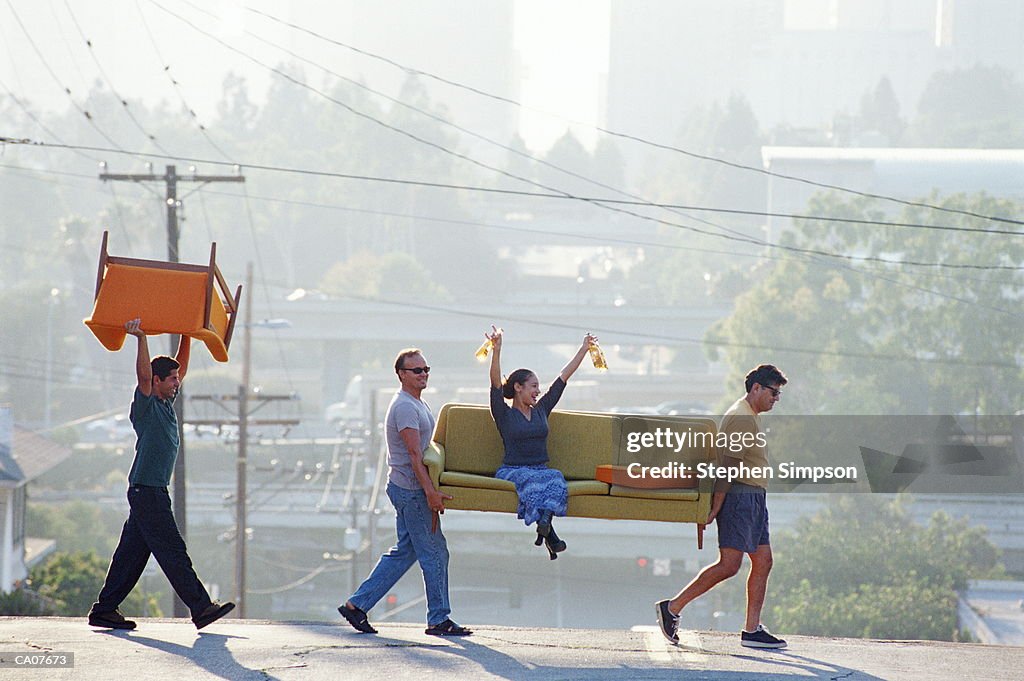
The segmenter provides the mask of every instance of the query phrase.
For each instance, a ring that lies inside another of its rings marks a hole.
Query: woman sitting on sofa
[[[567,547],[552,527],[552,516],[566,516],[568,489],[562,472],[547,466],[549,458],[546,445],[548,430],[548,417],[560,398],[567,382],[597,339],[588,333],[577,352],[542,397],[537,376],[529,369],[516,369],[502,382],[500,363],[502,331],[492,326],[492,333],[484,333],[493,346],[490,367],[490,411],[504,444],[505,452],[502,466],[496,471],[495,477],[513,482],[519,499],[518,516],[528,526],[537,522],[536,546],[545,545],[552,560]],[[511,399],[511,408],[506,402]]]

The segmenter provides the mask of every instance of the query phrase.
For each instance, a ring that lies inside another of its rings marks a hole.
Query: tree
[[[732,314],[712,327],[706,338],[712,356],[724,355],[730,371],[729,385],[738,385],[746,371],[764,361],[776,364],[794,380],[783,407],[791,414],[951,414],[979,410],[987,415],[1012,414],[1024,406],[1016,388],[1022,375],[1015,360],[1024,323],[1015,311],[1022,276],[1019,271],[943,269],[849,261],[796,255],[762,263],[748,291],[737,298]],[[935,262],[950,265],[1020,265],[1024,260],[1024,242],[971,233],[807,221],[782,235],[783,242],[803,248],[849,253],[895,261]],[[894,215],[885,214],[875,202],[860,198],[845,202],[823,194],[812,200],[807,213],[851,218],[888,219],[917,224],[937,221],[925,208],[908,207]],[[1017,215],[1020,209],[1016,203],[983,195],[929,198],[928,202],[986,215]],[[947,216],[941,222],[954,226],[991,229],[991,223],[980,218]]]
[[[968,527],[967,523],[938,511],[925,528],[912,522],[900,500],[886,501],[870,495],[831,495],[825,508],[811,518],[802,518],[794,531],[782,533],[775,543],[775,568],[772,573],[771,618],[777,628],[796,634],[905,639],[958,640],[956,591],[966,588],[968,579],[999,577],[1002,573],[997,550],[987,539],[985,529]]]
[[[914,145],[944,147],[985,148],[1007,148],[1024,146],[1024,85],[1017,80],[1012,72],[1000,67],[979,65],[969,69],[937,72],[930,78],[918,103],[917,116],[908,132],[910,140]]]
[[[890,146],[898,145],[906,126],[900,115],[900,107],[894,91],[888,78],[883,76],[873,91],[867,93],[862,97],[860,107],[860,122],[863,129],[876,131],[885,136]]]
[[[56,611],[52,601],[25,587],[19,587],[8,593],[0,593],[0,615],[7,616],[27,616],[34,617],[55,615]]]
[[[723,249],[721,239],[665,225],[662,229],[670,243],[687,249],[651,249],[645,253],[644,264],[631,269],[626,283],[627,299],[666,305],[708,305],[714,282],[721,281],[733,264],[710,264],[707,254],[698,249]],[[647,176],[642,179],[642,194],[661,202],[727,208],[762,210],[766,202],[766,184],[760,175],[730,167],[707,159],[674,153],[665,160],[646,163]],[[676,146],[701,155],[752,166],[760,166],[761,133],[749,102],[741,96],[732,96],[725,102],[693,110],[681,121]],[[692,226],[711,233],[737,233],[761,237],[760,220],[748,217],[674,210],[660,212],[657,217],[676,225]]]
[[[113,551],[124,518],[122,513],[112,509],[106,509],[95,504],[77,500],[58,505],[32,502],[27,505],[26,528],[28,535],[53,538],[62,552],[85,552],[94,551],[102,555],[108,555]],[[97,468],[99,476],[108,472],[99,460],[90,460],[90,468]],[[81,476],[76,475],[77,489],[82,489]],[[118,470],[118,476],[122,484],[126,472]]]
[[[83,616],[87,614],[102,586],[106,573],[107,561],[102,559],[93,551],[83,552],[59,552],[51,556],[44,564],[33,569],[30,575],[30,582],[40,595],[52,600],[58,614],[66,616]],[[142,613],[157,617],[161,616],[158,593],[143,593],[138,585],[129,595],[123,606],[126,611]]]
[[[441,302],[450,298],[446,290],[434,283],[429,273],[417,260],[405,253],[390,253],[380,257],[365,250],[332,268],[325,276],[320,287],[326,292],[342,296],[395,301],[426,300]]]

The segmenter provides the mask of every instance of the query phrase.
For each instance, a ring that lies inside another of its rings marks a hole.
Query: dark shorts
[[[716,518],[718,530],[718,542],[720,548],[731,548],[747,553],[754,553],[760,545],[769,545],[769,521],[766,503],[766,494],[765,489],[740,483],[734,483],[727,494],[722,507]]]

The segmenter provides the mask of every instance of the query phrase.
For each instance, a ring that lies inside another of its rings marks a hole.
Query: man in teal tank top
[[[190,351],[190,338],[182,335],[175,358],[161,355],[150,360],[147,338],[138,318],[125,324],[127,332],[138,339],[136,370],[138,381],[130,411],[130,419],[137,436],[136,453],[128,478],[129,486],[127,495],[130,509],[101,591],[88,616],[90,626],[114,629],[135,629],[136,623],[123,617],[118,608],[139,580],[151,554],[156,558],[172,587],[190,610],[196,628],[201,629],[231,611],[235,604],[213,602],[194,570],[185,543],[174,520],[168,490],[179,446],[178,424],[173,406],[188,366]]]

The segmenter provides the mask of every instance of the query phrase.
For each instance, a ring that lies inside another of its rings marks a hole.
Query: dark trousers
[[[92,607],[92,612],[107,612],[115,610],[128,595],[139,580],[152,553],[174,590],[190,610],[193,619],[212,603],[209,594],[196,575],[184,541],[181,536],[174,519],[169,495],[166,488],[135,485],[130,485],[127,495],[130,510],[97,601]]]

